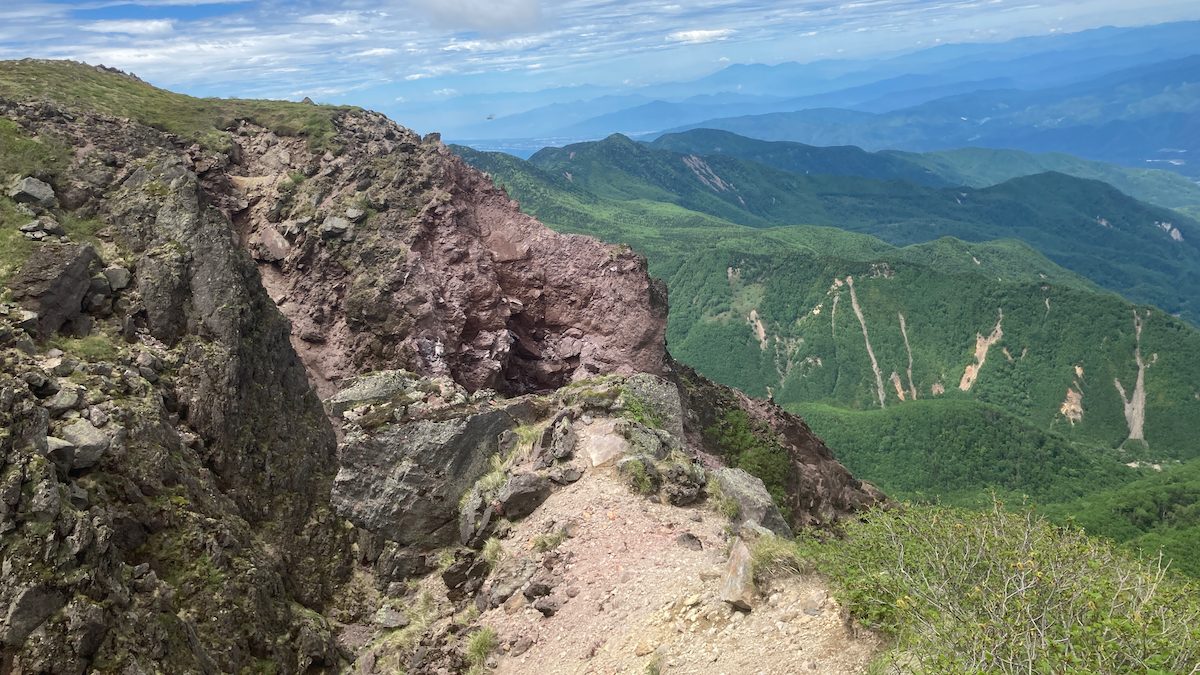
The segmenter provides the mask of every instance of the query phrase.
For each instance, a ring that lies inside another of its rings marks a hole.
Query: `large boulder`
[[[737,514],[734,520],[738,523],[750,523],[759,525],[782,537],[792,537],[792,531],[766,488],[762,480],[741,469],[721,468],[713,472],[713,477],[723,497],[733,502],[737,508]]]
[[[498,435],[516,427],[530,414],[527,402],[516,400],[503,407],[476,413],[466,412],[444,420],[422,420],[386,426],[376,430],[355,430],[348,434],[342,448],[340,469],[334,483],[332,501],[338,512],[362,528],[401,544],[447,545],[456,541],[459,500],[487,470],[489,457],[498,452]]]
[[[88,245],[45,243],[35,248],[18,273],[9,283],[14,299],[29,310],[37,313],[36,330],[39,337],[45,338],[59,330],[66,323],[81,314],[83,301],[91,284],[91,268],[99,259],[94,249]]]
[[[67,599],[57,590],[39,584],[28,586],[16,592],[8,606],[3,626],[0,626],[0,642],[6,645],[15,646],[21,645],[28,635],[62,607]]]
[[[14,184],[12,188],[8,191],[8,195],[17,202],[33,204],[46,208],[51,208],[57,206],[57,200],[53,188],[48,184],[38,179],[31,177],[25,177]]]

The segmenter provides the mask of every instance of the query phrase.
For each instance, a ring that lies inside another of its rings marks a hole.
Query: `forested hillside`
[[[661,184],[687,174],[648,170],[601,173],[593,168],[565,178],[561,164],[546,169],[508,156],[463,151],[470,161],[490,172],[528,209],[555,227],[629,244],[650,258],[652,272],[666,280],[672,296],[668,338],[671,354],[717,380],[775,400],[804,416],[853,470],[897,496],[970,505],[986,502],[988,489],[1015,497],[1026,494],[1042,505],[1066,504],[1056,514],[1079,512],[1095,489],[1120,490],[1132,480],[1152,480],[1153,463],[1169,475],[1178,462],[1200,457],[1192,421],[1200,417],[1200,331],[1155,307],[1134,304],[1048,259],[1025,242],[1008,239],[973,243],[950,237],[898,247],[871,236],[825,226],[749,227],[663,199]],[[1065,217],[1059,192],[1075,185],[1137,205],[1107,185],[1051,174],[1014,180],[985,192],[988,208],[978,211],[998,220],[1038,208],[1047,224]],[[546,152],[555,161],[581,166],[581,153]],[[1173,541],[1184,536],[1167,522],[1156,536]],[[1088,526],[1109,532],[1099,515]],[[1097,513],[1108,514],[1117,507],[1096,503]],[[628,152],[649,152],[629,143]]]

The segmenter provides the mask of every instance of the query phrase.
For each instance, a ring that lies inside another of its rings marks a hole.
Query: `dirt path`
[[[759,606],[747,614],[733,611],[716,597],[726,561],[727,520],[705,507],[681,508],[655,503],[631,493],[610,469],[588,470],[582,480],[554,494],[533,516],[519,523],[504,544],[508,555],[532,555],[532,540],[568,518],[574,519],[573,534],[555,549],[566,568],[560,586],[570,598],[553,616],[544,617],[517,594],[516,601],[484,613],[480,622],[496,629],[507,652],[497,657],[495,674],[589,674],[644,673],[651,662],[658,663],[663,673],[860,673],[877,651],[879,643],[871,636],[854,639],[822,582],[816,579],[794,579],[767,590]]]

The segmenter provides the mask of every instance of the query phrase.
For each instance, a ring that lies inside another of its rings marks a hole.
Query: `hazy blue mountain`
[[[1084,159],[1061,153],[1029,153],[1024,151],[986,148],[964,148],[926,153],[895,151],[867,152],[855,146],[820,147],[785,141],[762,141],[719,130],[695,129],[689,131],[664,135],[649,144],[652,148],[701,155],[725,155],[796,173],[857,176],[886,180],[904,180],[933,187],[959,185],[980,188],[992,186],[1014,178],[1052,171],[1106,182],[1136,199],[1160,206],[1183,210],[1200,208],[1200,185],[1175,173],[1156,169],[1133,168]]]
[[[565,89],[556,97],[540,94],[497,94],[494,109],[482,110],[475,121],[461,125],[456,118],[445,128],[447,138],[470,139],[473,147],[524,149],[536,144],[524,139],[545,139],[544,145],[599,139],[616,132],[637,137],[648,132],[692,126],[712,126],[707,120],[833,108],[883,114],[950,97],[998,91],[1028,91],[1067,87],[1130,68],[1154,64],[1195,54],[1200,43],[1200,22],[1181,22],[1148,27],[1110,28],[993,43],[946,45],[894,57],[865,60],[830,60],[808,63],[734,64],[711,75],[690,81],[657,84],[624,91],[597,89],[593,99]],[[915,145],[921,137],[895,139],[885,134],[874,144],[839,128],[825,129],[819,120],[804,118],[808,137],[772,136],[818,144],[857,144],[873,148],[927,149],[944,146]],[[972,134],[959,133],[955,145],[965,145]],[[508,140],[500,145],[477,139]],[[762,120],[769,127],[779,127],[775,120]]]
[[[692,127],[715,128],[766,140],[789,140],[818,145],[856,145],[869,149],[934,150],[965,146],[1008,147],[1034,151],[1056,151],[1133,166],[1170,169],[1186,175],[1200,175],[1200,165],[1190,158],[1200,151],[1200,55],[1123,70],[1084,82],[1036,91],[1005,90],[985,91],[943,98],[905,109],[879,114],[833,109],[817,109],[705,121]]]

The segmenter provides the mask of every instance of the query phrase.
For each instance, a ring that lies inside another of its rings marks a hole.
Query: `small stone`
[[[360,208],[352,207],[347,209],[344,216],[350,221],[356,223],[362,220],[366,215],[366,211]]]
[[[549,476],[550,480],[559,485],[564,485],[576,482],[582,477],[582,473],[578,468],[571,466],[565,467],[557,467],[550,472]]]
[[[410,621],[407,615],[390,607],[384,607],[377,612],[375,618],[375,623],[382,628],[390,630],[402,628],[408,626]]]
[[[812,616],[819,616],[828,596],[826,592],[821,590],[811,592],[802,602],[801,607],[805,614]]]
[[[648,642],[643,641],[638,644],[635,649],[635,655],[640,657],[645,656],[651,653],[656,649]]]
[[[102,428],[109,422],[109,416],[103,409],[97,406],[90,406],[87,410],[88,414],[88,418],[96,428]]]
[[[42,230],[46,232],[48,235],[57,236],[66,236],[66,232],[62,225],[52,217],[46,216],[41,219]]]
[[[537,599],[533,604],[534,608],[547,618],[553,616],[566,602],[565,598],[557,596],[548,596]]]
[[[700,539],[694,534],[687,532],[679,534],[675,539],[676,543],[691,550],[696,550],[698,551],[703,549],[703,545]]]
[[[510,656],[519,656],[525,653],[534,644],[531,638],[523,635],[516,640],[509,652]]]
[[[132,279],[132,274],[128,269],[118,266],[112,266],[103,270],[103,274],[108,281],[112,291],[121,291],[128,287]]]
[[[684,604],[685,607],[693,607],[699,604],[701,600],[700,595],[694,594],[685,599]]]

